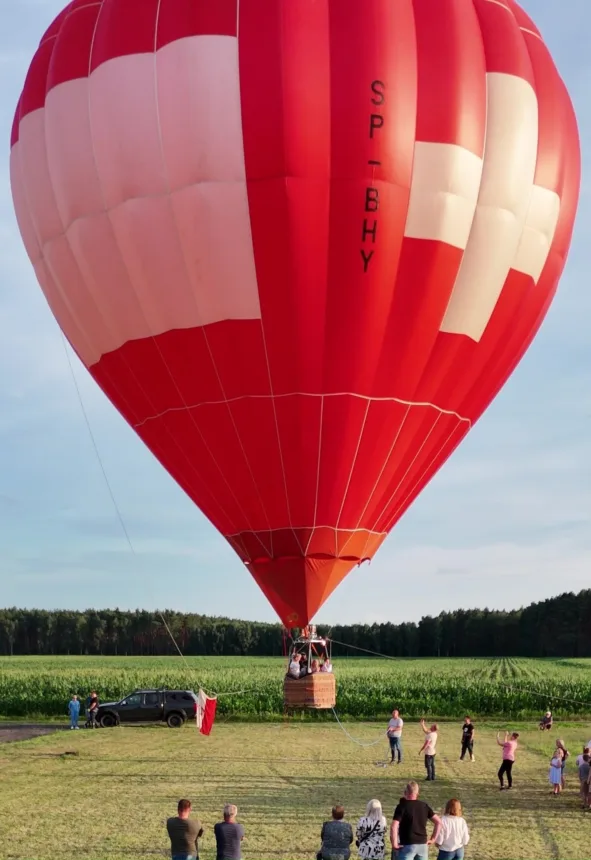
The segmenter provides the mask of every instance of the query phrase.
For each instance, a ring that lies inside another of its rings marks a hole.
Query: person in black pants
[[[504,742],[499,739],[499,735],[497,732],[497,744],[503,748],[503,760],[500,768],[498,772],[498,776],[500,783],[500,791],[504,790],[504,776],[507,775],[508,789],[512,789],[512,769],[515,759],[515,755],[518,744],[519,733],[514,732],[510,736],[508,732],[505,732]]]
[[[468,752],[470,756],[470,761],[474,761],[473,747],[474,741],[474,726],[469,716],[466,716],[462,728],[462,736],[460,760],[464,760],[466,752]]]

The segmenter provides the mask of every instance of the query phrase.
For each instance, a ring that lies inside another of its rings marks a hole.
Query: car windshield
[[[123,706],[137,706],[141,704],[141,698],[140,694],[134,694],[127,697],[119,703]]]

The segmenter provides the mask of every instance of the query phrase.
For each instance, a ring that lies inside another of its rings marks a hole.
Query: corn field
[[[505,659],[337,659],[334,666],[337,683],[337,712],[341,718],[368,719],[384,718],[396,705],[406,717],[459,718],[468,713],[482,717],[510,717],[516,719],[535,716],[550,708],[557,717],[588,717],[591,713],[591,660],[560,659],[552,660]],[[218,713],[223,716],[272,719],[283,714],[282,686],[284,662],[277,658],[187,657],[188,669],[180,658],[0,657],[0,718],[63,717],[72,692],[84,697],[95,688],[101,701],[116,701],[135,689],[172,688],[203,689],[219,695]]]

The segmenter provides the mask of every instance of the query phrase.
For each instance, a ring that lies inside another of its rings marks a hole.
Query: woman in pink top
[[[508,789],[512,789],[512,767],[515,760],[515,754],[518,744],[518,739],[519,735],[516,731],[509,736],[509,732],[505,732],[504,742],[499,739],[499,735],[497,732],[497,744],[503,748],[503,759],[502,764],[498,772],[498,776],[500,783],[500,790],[504,790],[504,775],[507,775]]]

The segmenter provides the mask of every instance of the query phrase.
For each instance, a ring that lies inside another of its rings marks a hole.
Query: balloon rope
[[[109,479],[97,444],[74,370],[64,333],[59,329],[63,347],[80,406],[92,445],[104,479],[105,483],[122,530],[130,550],[135,559],[139,559],[131,539],[120,508],[118,504]],[[159,609],[155,612],[160,618],[174,646],[189,672],[193,672],[163,614]]]
[[[105,468],[92,428],[77,379],[63,332],[59,329],[63,347],[67,360],[72,379],[90,439],[115,511],[130,550],[135,559],[139,562],[139,558],[132,541],[120,508],[118,504]],[[175,648],[189,673],[194,674],[194,670],[188,662],[161,610],[155,610],[161,620]],[[206,694],[210,694],[214,697],[240,695],[257,692],[257,690],[240,690],[223,692],[218,694],[200,685]]]
[[[115,511],[129,547],[132,553],[136,555],[135,551],[123,518],[122,514],[115,497],[100,454],[82,397],[64,335],[60,328],[60,333],[64,350],[80,406],[88,432],[93,448]]]
[[[349,733],[340,720],[336,712],[334,706],[331,709],[336,720],[339,726],[347,737],[353,742],[358,745],[362,747],[373,747],[379,743],[383,742],[383,734],[376,741],[368,742],[364,742],[359,740],[355,738]]]
[[[399,660],[400,658],[387,655],[378,652],[341,642],[331,638],[332,643],[351,649],[363,652],[377,656],[383,659],[395,660]]]
[[[591,708],[591,702],[587,702],[561,696],[552,695],[529,688],[525,688],[510,684],[506,684],[502,682],[498,682],[499,686],[509,690],[532,694],[546,700],[569,702],[586,706]],[[398,661],[400,658],[352,645],[332,639],[333,644],[337,644],[350,649],[370,654],[385,659]]]

